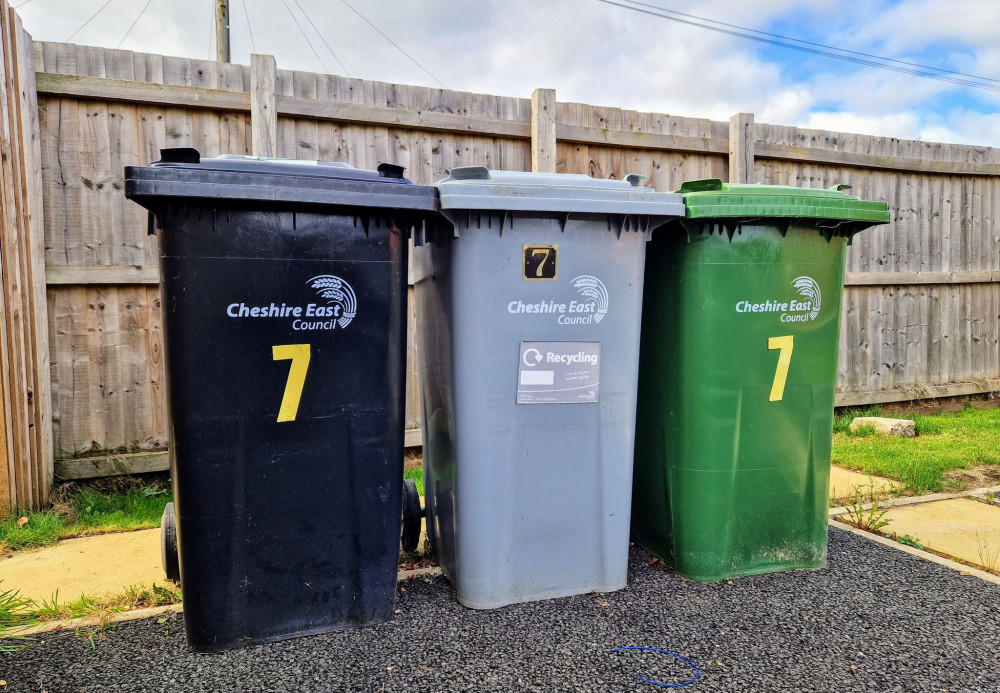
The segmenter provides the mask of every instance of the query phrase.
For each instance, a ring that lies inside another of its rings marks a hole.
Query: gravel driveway
[[[691,667],[659,654],[634,652],[610,654],[610,649],[634,643],[667,649],[689,658],[702,667],[702,677],[685,691],[861,691],[1000,691],[1000,587],[831,528],[828,570],[761,576],[713,584],[688,583],[633,548],[628,590],[512,606],[493,611],[473,611],[458,605],[445,578],[421,579],[400,586],[395,620],[380,626],[282,642],[218,655],[193,655],[186,650],[180,616],[121,624],[92,643],[74,634],[52,634],[23,653],[0,659],[0,678],[8,682],[2,693],[100,691],[646,691],[662,690],[631,678],[638,673],[660,681],[681,682],[691,677]]]

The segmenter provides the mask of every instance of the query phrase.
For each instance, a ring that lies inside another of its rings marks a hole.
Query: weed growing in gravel
[[[123,595],[117,601],[128,609],[148,608],[179,603],[182,598],[181,590],[172,584],[162,588],[154,583],[150,589],[137,585],[129,586]]]
[[[115,615],[135,609],[175,604],[181,602],[182,594],[180,590],[172,586],[163,587],[153,584],[151,588],[135,585],[128,588],[119,596],[98,598],[83,596],[71,602],[61,602],[57,592],[52,597],[39,602],[21,596],[17,590],[0,591],[0,654],[19,651],[30,645],[31,638],[18,637],[17,633],[29,627],[49,621],[91,617],[86,625],[77,629],[77,633],[89,641],[92,647],[105,630],[112,627],[111,621]]]
[[[19,630],[35,625],[38,621],[31,611],[33,604],[31,600],[20,596],[19,590],[0,590],[0,654],[11,654],[22,650],[30,645],[30,639],[16,635]]]
[[[924,550],[924,545],[916,538],[909,535],[898,536],[894,532],[885,536],[898,542],[898,543],[913,547],[919,550]]]
[[[43,621],[78,618],[98,612],[106,606],[95,598],[82,595],[76,600],[68,602],[59,602],[58,590],[50,599],[45,599],[40,603],[35,603],[34,612],[39,621]]]
[[[868,488],[868,494],[863,493],[864,486],[857,486],[854,490],[854,502],[846,507],[848,521],[853,525],[863,530],[877,533],[891,521],[884,517],[888,513],[888,509],[880,509],[878,493],[874,483],[869,483]],[[870,505],[866,510],[865,505]]]
[[[981,565],[988,570],[992,572],[997,572],[1000,568],[1000,546],[994,550],[989,541],[980,537],[978,530],[976,533],[978,553]]]

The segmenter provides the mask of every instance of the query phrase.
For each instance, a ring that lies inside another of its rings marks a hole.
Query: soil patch
[[[404,471],[408,471],[412,469],[421,468],[422,466],[422,452],[418,449],[409,449],[404,454]]]
[[[944,474],[944,480],[947,485],[958,485],[962,490],[992,486],[1000,484],[1000,465],[983,465],[974,468],[952,470]]]
[[[923,415],[935,415],[945,413],[958,413],[964,410],[967,405],[979,410],[1000,408],[1000,397],[992,394],[959,396],[950,398],[922,400],[917,400],[906,402],[887,403],[879,405],[885,416],[904,416],[912,414]]]

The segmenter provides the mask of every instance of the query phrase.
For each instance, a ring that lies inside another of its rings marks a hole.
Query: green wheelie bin
[[[828,490],[839,328],[846,247],[856,232],[891,220],[886,203],[859,200],[842,192],[848,185],[828,190],[762,185],[728,184],[714,179],[686,182],[678,191],[685,197],[686,217],[658,229],[647,249],[641,340],[631,538],[691,580],[708,581],[775,571],[822,567],[826,565]]]

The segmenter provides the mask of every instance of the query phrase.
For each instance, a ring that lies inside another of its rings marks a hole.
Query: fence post
[[[730,118],[729,142],[729,183],[753,183],[753,176],[755,151],[755,138],[754,115],[750,113],[737,113]]]
[[[277,157],[277,112],[275,103],[276,95],[276,60],[272,55],[251,54],[251,73],[250,77],[252,154],[256,156]]]
[[[532,95],[531,114],[531,156],[532,172],[552,173],[556,172],[556,129],[555,125],[556,93],[554,89],[535,89]]]

